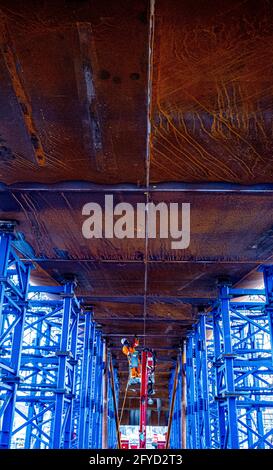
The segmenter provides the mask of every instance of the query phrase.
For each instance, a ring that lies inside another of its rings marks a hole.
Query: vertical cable
[[[147,107],[147,128],[146,151],[145,165],[146,177],[146,189],[145,193],[146,199],[145,224],[145,240],[144,269],[145,269],[144,276],[144,294],[143,317],[143,326],[144,346],[146,346],[146,327],[147,305],[148,274],[148,208],[149,196],[150,174],[150,149],[151,127],[152,85],[153,61],[154,32],[154,18],[155,0],[150,0],[149,34],[149,38],[148,45],[149,43],[148,62],[148,72]]]

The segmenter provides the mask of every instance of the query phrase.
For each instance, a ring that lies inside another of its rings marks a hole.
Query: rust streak
[[[0,10],[0,30],[1,52],[4,58],[5,64],[9,74],[13,89],[20,107],[21,112],[27,133],[28,133],[36,161],[39,166],[44,166],[46,161],[45,154],[34,122],[31,104],[24,87],[22,79],[20,75],[20,65],[16,56],[8,30],[4,16]]]

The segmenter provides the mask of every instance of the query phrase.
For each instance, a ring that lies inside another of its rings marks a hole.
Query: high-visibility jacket
[[[127,356],[131,372],[131,377],[136,377],[140,376],[140,362],[139,355],[135,348],[139,345],[139,340],[135,337],[133,343],[129,346],[124,345],[122,349],[122,352]]]
[[[136,338],[135,337],[133,343],[129,346],[124,345],[122,349],[122,351],[127,357],[129,354],[133,354],[136,350],[135,349],[139,344],[139,340]]]

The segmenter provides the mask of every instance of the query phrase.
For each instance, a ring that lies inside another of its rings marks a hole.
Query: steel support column
[[[97,335],[94,321],[92,323],[90,335],[90,350],[88,353],[88,365],[86,373],[87,381],[86,401],[85,402],[86,407],[84,417],[85,415],[85,422],[81,422],[81,426],[85,428],[83,432],[83,440],[80,444],[85,448],[89,448],[92,444],[92,433],[93,411],[94,395],[95,391],[94,386],[94,379],[96,371],[95,369],[96,363],[96,339]]]
[[[273,360],[273,266],[264,266],[260,269],[263,271],[264,284],[265,288],[266,304],[266,310],[268,317],[268,321],[270,332],[270,336],[271,342],[270,340],[272,356],[272,362]]]
[[[121,448],[120,424],[119,420],[118,409],[118,394],[119,390],[118,381],[118,373],[117,368],[113,368],[113,363],[111,353],[109,352],[108,362],[109,366],[108,375],[108,380],[109,384],[108,387],[109,391],[108,410],[108,448]]]
[[[186,371],[186,343],[184,338],[183,342],[182,363],[182,415],[181,417],[182,435],[181,439],[182,449],[185,449],[187,445],[186,441],[187,431],[187,419],[186,415],[187,403],[187,392]]]
[[[93,358],[91,381],[91,399],[90,403],[91,423],[91,429],[89,445],[90,448],[102,448],[102,426],[103,404],[102,384],[103,366],[103,347],[102,336],[101,331],[97,330],[95,336],[95,346]]]
[[[209,406],[208,374],[206,331],[206,318],[204,314],[201,314],[198,322],[195,326],[193,339],[194,345],[194,367],[196,395],[196,410],[195,408],[197,427],[197,439],[196,446],[201,449],[210,447],[210,429]]]
[[[102,420],[102,448],[107,449],[108,447],[108,387],[109,376],[108,365],[108,355],[106,342],[107,341],[103,340],[103,363],[102,386],[103,413]]]
[[[223,337],[223,345],[224,347],[222,355],[224,361],[225,381],[223,393],[227,403],[227,426],[225,438],[225,448],[227,445],[227,440],[229,440],[229,444],[232,449],[239,448],[239,442],[237,422],[236,401],[236,396],[234,384],[234,374],[233,370],[234,366],[234,358],[232,346],[230,318],[229,303],[229,289],[226,285],[220,288],[220,305],[222,319]]]
[[[68,390],[66,381],[68,373],[70,373],[68,360],[71,356],[71,351],[69,348],[70,332],[72,316],[73,283],[66,283],[64,289],[64,301],[62,325],[60,346],[60,350],[57,352],[59,360],[58,367],[56,398],[55,414],[52,439],[53,443],[53,448],[59,448],[62,446],[69,447],[71,437],[67,436],[67,425],[69,429],[71,425],[71,415],[70,408],[72,405],[70,401],[69,408],[65,410],[64,407],[66,395],[70,394],[70,398],[73,398],[72,384]],[[66,430],[66,435],[64,438],[63,434]]]
[[[187,420],[187,448],[197,448],[197,434],[196,411],[196,391],[195,382],[194,359],[193,334],[194,333],[190,333],[187,338],[186,349],[186,371],[187,393],[187,406],[186,410]]]
[[[89,442],[89,421],[88,416],[89,398],[89,386],[90,370],[92,361],[93,343],[94,330],[95,330],[94,322],[92,322],[92,311],[87,311],[85,315],[84,338],[84,346],[82,366],[81,381],[80,406],[79,429],[79,433],[78,448],[85,448],[85,442]]]

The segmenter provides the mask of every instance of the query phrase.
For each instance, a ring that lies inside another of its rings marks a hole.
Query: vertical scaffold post
[[[208,376],[207,359],[206,332],[206,316],[202,313],[199,318],[198,322],[195,326],[194,338],[195,358],[196,366],[195,370],[196,378],[196,391],[197,407],[196,411],[197,415],[198,432],[197,439],[197,447],[201,449],[204,448],[209,448],[211,443],[210,438],[210,429],[209,406]]]
[[[209,448],[211,444],[210,427],[209,393],[208,374],[207,348],[206,333],[206,316],[202,310],[198,321],[194,326],[193,331],[188,335],[186,355],[187,381],[187,422],[188,448],[199,448],[201,449]]]
[[[92,321],[92,311],[86,311],[85,316],[84,339],[84,345],[82,367],[81,379],[80,402],[79,432],[79,436],[78,445],[80,449],[85,448],[85,442],[87,445],[89,438],[89,426],[88,411],[89,387],[90,371],[92,364],[93,338],[94,323]]]
[[[10,249],[12,234],[0,233],[0,277],[1,275],[0,282],[0,309],[1,307],[0,331],[2,335],[3,323],[4,320],[3,315],[3,311],[4,297],[7,279],[8,262],[9,262]]]
[[[229,303],[230,299],[229,294],[229,288],[223,285],[220,289],[220,299],[221,305],[220,307],[222,316],[223,338],[223,343],[224,347],[223,356],[225,367],[225,397],[227,401],[228,424],[228,428],[226,431],[226,440],[229,439],[231,448],[235,449],[239,448],[239,442],[237,421],[236,398],[234,383],[234,356],[232,346],[230,316]]]
[[[103,414],[102,419],[102,448],[107,449],[108,447],[108,396],[109,392],[108,387],[108,354],[106,341],[104,338],[103,343],[103,361],[102,384],[102,401],[103,399],[102,410]]]
[[[72,442],[72,437],[74,433],[74,429],[72,428],[75,403],[76,391],[76,367],[78,364],[77,354],[78,336],[78,332],[79,314],[78,309],[74,310],[72,304],[71,313],[71,321],[69,333],[70,333],[70,356],[68,359],[68,392],[67,396],[70,401],[67,411],[66,419],[64,429],[64,448],[71,448]],[[72,299],[73,301],[73,294]]]
[[[31,266],[30,264],[23,264],[11,246],[11,242],[13,237],[12,233],[8,233],[0,232],[0,346],[3,350],[3,361],[0,366],[0,370],[2,377],[0,389],[4,396],[3,404],[0,409],[0,417],[2,420],[2,427],[0,437],[0,448],[10,448],[17,392],[20,380],[19,373],[21,361],[22,344],[27,302],[29,281]]]
[[[103,375],[104,365],[103,358],[104,342],[102,338],[102,333],[100,330],[99,334],[100,348],[100,354],[99,359],[98,370],[97,403],[97,408],[98,412],[97,415],[98,419],[97,424],[97,431],[98,439],[97,446],[98,448],[102,448],[102,436],[103,414]]]
[[[187,418],[187,448],[194,449],[196,448],[197,443],[196,428],[197,430],[196,421],[196,403],[195,394],[196,396],[195,387],[194,357],[193,334],[192,332],[187,336],[186,351],[186,371],[187,393],[187,406],[186,410]]]
[[[186,442],[187,420],[186,410],[187,402],[187,395],[186,374],[186,343],[185,339],[183,339],[182,362],[181,367],[182,379],[182,406],[181,415],[182,427],[181,432],[182,434],[181,439],[182,449],[186,449],[187,444]]]
[[[224,449],[225,445],[225,435],[226,431],[225,420],[225,410],[223,406],[224,399],[221,395],[221,386],[223,379],[223,369],[221,357],[221,340],[219,322],[219,318],[220,314],[217,308],[213,313],[213,340],[214,354],[213,358],[214,376],[215,374],[214,381],[215,387],[214,394],[215,392],[214,400],[216,400],[217,410],[217,419],[213,421],[217,428],[214,433],[215,434],[217,433],[219,441],[219,447]]]
[[[109,358],[108,362],[109,366],[109,387],[111,390],[111,394],[110,394],[108,411],[109,417],[109,429],[111,429],[111,433],[108,434],[108,448],[116,448],[121,449],[121,444],[120,425],[118,411],[118,407],[117,392],[118,384],[117,380],[118,378],[117,373],[117,369],[113,367],[112,356],[109,352]]]
[[[91,427],[90,440],[89,447],[94,448],[102,448],[102,417],[103,411],[102,382],[103,360],[103,347],[102,336],[101,331],[96,330],[96,342],[95,346],[93,368],[91,382],[92,380],[91,390],[92,388],[91,411]]]
[[[37,418],[35,414],[35,405],[33,402],[29,402],[28,413],[27,419],[31,424],[34,419],[38,423],[42,417]],[[40,345],[42,333],[42,321],[35,325],[37,333],[34,339],[33,344],[37,349]],[[25,448],[30,449],[31,447],[33,434],[33,430],[31,425],[26,426]],[[38,373],[33,373],[31,379],[31,386],[36,388],[38,384],[37,383],[37,379]],[[38,431],[36,440],[35,445],[39,448],[41,437],[41,433]],[[40,411],[42,411],[41,405],[39,404]],[[23,359],[24,361],[24,356]]]
[[[91,348],[89,356],[87,375],[87,391],[86,402],[85,423],[82,423],[82,426],[85,428],[83,438],[83,448],[89,448],[91,443],[92,437],[93,410],[94,394],[95,393],[94,386],[94,381],[96,358],[96,332],[95,323],[92,321],[91,331],[90,336],[91,336],[90,343],[90,348]]]
[[[53,448],[60,448],[62,444],[62,432],[64,431],[64,427],[66,423],[63,419],[68,417],[64,415],[64,408],[65,396],[67,392],[66,387],[66,378],[68,359],[70,355],[69,350],[69,342],[70,324],[72,308],[73,290],[74,284],[71,282],[65,284],[64,289],[63,314],[61,338],[60,347],[60,352],[58,350],[59,364],[57,380],[56,399],[55,414],[53,430]]]
[[[272,360],[273,362],[273,266],[263,266],[262,269],[263,273],[265,290],[266,298],[266,311],[268,316],[268,320],[270,335],[270,342],[271,348]]]

